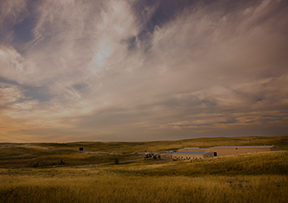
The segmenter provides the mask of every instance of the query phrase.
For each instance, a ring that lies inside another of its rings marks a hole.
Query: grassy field
[[[88,142],[66,143],[51,143],[17,144],[0,144],[0,168],[29,168],[35,166],[42,167],[64,166],[85,165],[89,164],[112,163],[117,158],[121,161],[136,159],[143,157],[142,155],[137,155],[136,152],[145,150],[150,151],[158,151],[175,150],[186,147],[202,147],[225,146],[257,145],[275,145],[279,146],[281,150],[288,150],[288,137],[238,137],[234,138],[203,138],[186,140],[174,141],[142,142]],[[84,147],[84,152],[79,152],[79,147]]]
[[[92,143],[80,144],[95,154],[85,154],[77,151],[79,143],[53,144],[13,145],[3,145],[0,149],[1,155],[0,182],[0,202],[95,202],[207,202],[274,202],[288,202],[288,160],[287,141],[286,137],[266,138],[255,137],[257,138],[231,138],[229,142],[227,138],[200,139],[171,142],[159,142],[159,149],[155,146],[157,142],[145,143]],[[136,157],[133,152],[145,150],[169,150],[183,145],[179,143],[184,142],[184,147],[201,146],[206,147],[218,145],[245,145],[250,142],[257,146],[262,142],[268,145],[274,144],[280,146],[282,151],[204,159],[196,161],[148,162],[144,160],[130,163],[122,162]],[[102,157],[102,162],[111,163],[106,165],[75,167],[69,166],[68,162],[83,163],[95,163],[100,161],[91,160],[91,156]],[[50,163],[50,159],[57,160],[65,158],[66,164],[58,164],[55,168],[42,163]],[[30,162],[37,159],[38,161],[45,160],[37,167],[29,166],[25,160]],[[23,166],[12,167],[13,159],[17,161],[23,159]],[[113,157],[120,157],[120,165],[113,164]],[[115,145],[110,151],[108,146]],[[10,160],[10,164],[2,164]],[[107,155],[112,152],[116,155]]]

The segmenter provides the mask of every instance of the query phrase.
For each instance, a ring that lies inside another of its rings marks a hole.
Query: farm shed
[[[262,152],[274,151],[279,150],[279,146],[275,146],[271,145],[273,146],[221,146],[213,147],[209,148],[209,151],[214,153],[214,156],[222,156],[229,155],[246,154]]]
[[[181,151],[196,152],[209,152],[209,148],[182,148],[184,149],[180,149],[177,151]]]
[[[172,153],[172,158],[175,159],[180,159],[184,160],[197,159],[213,157],[213,152],[199,152],[180,151]]]

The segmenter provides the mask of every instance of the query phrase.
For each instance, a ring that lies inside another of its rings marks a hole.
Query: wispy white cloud
[[[230,8],[228,3],[225,7],[220,0],[209,4],[195,3],[176,11],[174,16],[162,22],[155,21],[161,3],[143,5],[141,10],[135,6],[136,1],[43,1],[36,2],[32,7],[28,1],[15,1],[1,3],[7,8],[2,14],[1,28],[6,29],[0,48],[1,103],[2,127],[9,122],[9,127],[3,128],[1,138],[9,133],[19,140],[19,133],[34,140],[44,140],[38,136],[45,130],[47,139],[62,140],[100,139],[133,140],[176,138],[188,137],[193,133],[202,136],[206,136],[234,133],[233,129],[252,129],[255,125],[256,134],[260,135],[259,126],[264,123],[270,129],[274,128],[266,123],[276,122],[281,126],[287,117],[287,69],[288,61],[285,54],[288,50],[286,32],[287,18],[283,18],[288,7],[283,1],[248,1]],[[14,25],[21,25],[29,15],[32,38],[28,41],[13,41],[18,35],[17,30],[12,29]]]

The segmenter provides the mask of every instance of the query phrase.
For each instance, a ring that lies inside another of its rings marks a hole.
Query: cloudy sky
[[[77,141],[133,141],[182,139],[199,137],[228,136],[265,136],[288,135],[288,1],[282,0],[142,0],[0,0],[0,142],[54,142]]]

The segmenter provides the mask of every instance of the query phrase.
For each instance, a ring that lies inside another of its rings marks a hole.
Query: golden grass
[[[161,177],[148,177],[122,176],[110,174],[87,175],[83,174],[82,176],[70,177],[72,176],[52,176],[54,177],[18,175],[14,176],[4,175],[0,176],[1,185],[0,188],[0,202],[15,202],[19,203],[24,202],[56,202],[136,202],[198,202],[264,202],[266,203],[287,202],[288,196],[287,192],[288,184],[288,180],[287,176],[279,175],[241,176],[235,176],[231,177],[223,176],[187,177],[182,176],[178,177],[171,177],[167,176]]]

